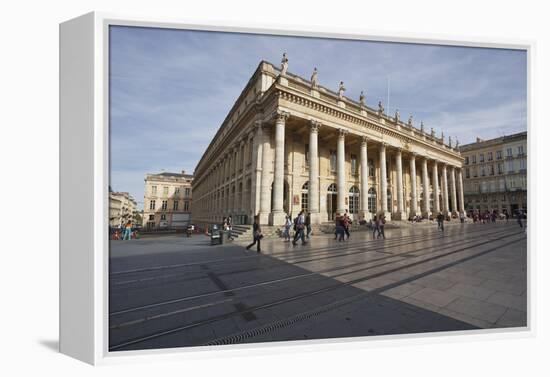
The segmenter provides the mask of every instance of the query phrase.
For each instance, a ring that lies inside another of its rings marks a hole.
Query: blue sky
[[[128,27],[111,27],[110,39],[111,185],[115,191],[129,191],[142,206],[145,174],[164,171],[178,172],[182,170],[192,173],[202,154],[261,60],[267,60],[279,66],[282,53],[287,51],[290,72],[309,79],[313,68],[318,67],[320,85],[336,90],[340,81],[344,81],[347,97],[357,99],[361,90],[365,91],[367,105],[376,109],[379,99],[391,115],[397,107],[404,122],[412,113],[416,127],[423,121],[427,130],[433,127],[437,133],[458,137],[461,144],[473,142],[477,136],[485,139],[527,130],[527,60],[525,51],[326,39]],[[390,84],[390,106],[386,105],[388,76]]]

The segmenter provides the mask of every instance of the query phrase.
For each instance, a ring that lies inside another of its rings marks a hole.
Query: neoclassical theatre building
[[[280,68],[262,60],[201,158],[194,173],[193,192],[194,197],[193,216],[197,223],[217,222],[230,214],[236,223],[252,223],[254,215],[258,215],[261,224],[282,225],[286,214],[296,215],[302,209],[311,212],[312,223],[321,223],[333,220],[336,214],[347,212],[356,220],[368,220],[375,214],[384,214],[387,219],[405,220],[414,215],[429,216],[440,211],[452,215],[464,210],[462,175],[463,158],[458,150],[458,141],[453,148],[450,138],[447,143],[442,133],[439,138],[432,129],[429,133],[413,126],[412,117],[406,123],[401,121],[398,112],[393,116],[386,115],[380,102],[376,110],[366,106],[363,93],[357,102],[344,96],[345,86],[341,81],[337,93],[318,84],[316,68],[309,81],[288,72],[288,59],[284,54]]]

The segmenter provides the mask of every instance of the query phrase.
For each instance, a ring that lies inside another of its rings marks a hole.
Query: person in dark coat
[[[257,243],[257,252],[259,253],[261,252],[261,248],[260,241],[263,237],[261,229],[259,222],[259,217],[255,215],[253,226],[253,242],[245,248],[248,250]]]

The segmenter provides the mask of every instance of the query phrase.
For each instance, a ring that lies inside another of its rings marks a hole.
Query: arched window
[[[376,213],[376,202],[377,200],[376,195],[376,191],[374,188],[370,188],[368,191],[368,211],[371,213]]]
[[[391,190],[389,189],[387,189],[387,207],[388,211],[393,212],[392,194]]]
[[[356,186],[352,186],[349,191],[349,212],[353,214],[357,214],[359,210],[359,190]]]
[[[337,192],[337,188],[336,183],[335,185],[334,183],[330,185],[327,190],[329,192],[327,193],[336,194]]]
[[[308,195],[309,191],[309,182],[307,182],[302,186],[301,197],[301,209],[306,212],[308,211],[309,205],[308,207],[309,201]]]

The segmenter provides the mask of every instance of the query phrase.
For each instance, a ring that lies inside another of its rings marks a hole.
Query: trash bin
[[[211,245],[222,244],[223,244],[223,231],[220,229],[215,225],[211,227]]]

